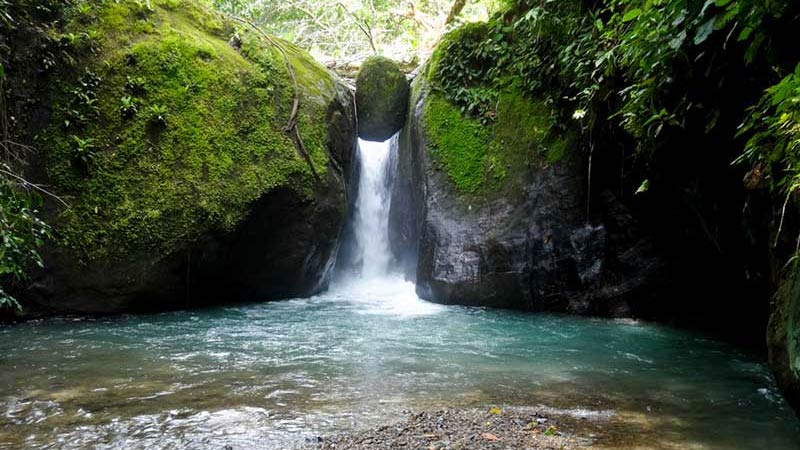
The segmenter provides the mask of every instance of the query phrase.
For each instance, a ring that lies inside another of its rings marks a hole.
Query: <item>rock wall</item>
[[[780,235],[773,234],[773,246],[771,254],[772,273],[775,274],[772,287],[775,293],[771,303],[771,312],[766,339],[769,363],[785,395],[796,411],[800,411],[800,265],[797,260],[789,259],[796,253],[796,233],[785,233],[785,230],[797,230],[800,223],[800,208],[796,202],[790,202],[785,210],[782,209],[782,218],[784,230]],[[778,228],[773,227],[776,234]],[[790,261],[787,265],[786,260]]]
[[[775,302],[768,329],[767,343],[769,351],[769,361],[778,381],[791,403],[798,409],[800,396],[800,278],[794,266],[782,281],[776,297]]]
[[[557,162],[531,161],[519,165],[525,169],[507,176],[489,189],[471,193],[458,190],[457,184],[442,161],[450,148],[435,143],[437,130],[430,115],[431,99],[424,74],[415,81],[408,122],[400,137],[398,172],[392,199],[390,234],[395,255],[409,277],[416,279],[418,296],[440,303],[489,306],[540,311],[556,311],[613,316],[630,316],[646,306],[649,296],[663,280],[663,264],[653,251],[651,243],[637,234],[635,220],[609,191],[602,194],[601,203],[593,206],[588,219],[586,202],[587,170],[585,161],[569,137],[559,137],[567,148]],[[524,121],[525,117],[501,117],[496,120],[518,120],[510,125],[518,130],[536,126]],[[524,151],[536,155],[536,149],[528,146],[514,147],[509,140],[506,152]],[[499,144],[494,138],[503,133],[493,132],[486,148]],[[448,130],[456,125],[448,122]]]

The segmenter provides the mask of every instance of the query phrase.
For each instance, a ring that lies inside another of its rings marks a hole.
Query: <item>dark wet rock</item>
[[[404,74],[396,63],[386,58],[380,57],[371,57],[366,60],[362,66],[356,81],[356,98],[358,113],[358,128],[359,136],[363,139],[373,141],[385,141],[394,135],[402,128],[407,115],[409,92],[409,84]]]
[[[789,269],[781,281],[775,297],[767,334],[767,345],[769,353],[769,364],[775,375],[777,381],[788,401],[792,404],[796,411],[800,411],[800,271],[796,265]]]
[[[647,308],[648,296],[656,291],[663,278],[663,264],[654,252],[651,242],[638,233],[635,219],[609,191],[599,195],[592,206],[592,218],[587,221],[585,160],[577,148],[568,148],[563,159],[557,163],[531,169],[523,192],[483,200],[479,197],[461,195],[445,172],[434,162],[423,119],[426,97],[423,85],[401,134],[397,177],[393,193],[390,220],[390,237],[394,254],[409,278],[416,279],[418,296],[438,303],[488,306],[540,311],[552,311],[613,316],[629,316]]]

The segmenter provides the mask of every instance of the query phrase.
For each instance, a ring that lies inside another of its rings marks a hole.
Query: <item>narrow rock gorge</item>
[[[792,0],[624,0],[368,2],[364,0],[267,2],[256,0],[0,0],[0,449],[160,448],[241,449],[392,448],[412,445],[441,450],[464,444],[471,448],[750,449],[800,447],[800,65],[800,3]]]

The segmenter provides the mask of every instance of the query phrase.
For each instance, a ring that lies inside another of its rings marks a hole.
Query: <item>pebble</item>
[[[519,449],[542,450],[559,449],[568,450],[589,448],[593,440],[574,435],[553,418],[527,408],[506,407],[498,414],[496,408],[473,408],[424,411],[416,414],[409,412],[407,418],[400,423],[326,437],[322,441],[306,447],[307,449],[324,450],[342,449],[359,450],[402,449],[439,450],[453,450],[476,449],[496,450]]]

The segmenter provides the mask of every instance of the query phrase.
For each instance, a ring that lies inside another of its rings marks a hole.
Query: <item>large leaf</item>
[[[641,15],[642,11],[642,10],[638,8],[635,8],[628,10],[623,17],[623,22],[629,22],[637,18]]]
[[[695,34],[694,41],[695,44],[698,45],[704,42],[711,34],[715,30],[714,26],[716,21],[716,17],[713,17],[698,28]]]

